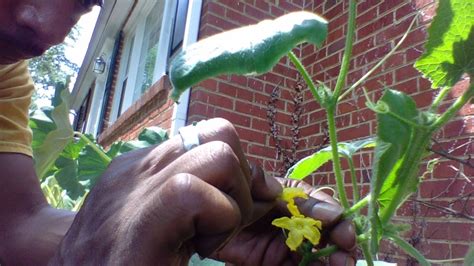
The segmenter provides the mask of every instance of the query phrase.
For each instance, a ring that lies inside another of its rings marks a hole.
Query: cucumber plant
[[[376,113],[377,132],[374,138],[350,143],[338,142],[335,115],[339,102],[366,79],[372,73],[401,45],[414,23],[415,18],[404,36],[390,52],[358,81],[353,84],[345,84],[354,40],[356,9],[356,0],[349,0],[348,25],[344,54],[335,87],[331,89],[323,83],[315,83],[298,58],[291,50],[305,41],[319,47],[327,36],[327,21],[318,15],[303,11],[288,14],[274,20],[266,20],[257,24],[221,33],[193,44],[176,56],[170,67],[170,79],[174,87],[171,97],[176,101],[184,90],[207,78],[223,74],[255,75],[267,72],[286,54],[304,79],[314,98],[326,111],[330,141],[329,147],[299,161],[287,174],[288,178],[302,179],[318,169],[324,162],[332,161],[336,182],[337,195],[345,211],[345,217],[354,221],[357,229],[358,242],[368,265],[373,265],[382,239],[388,239],[412,256],[422,265],[430,265],[429,261],[399,235],[408,228],[391,222],[396,211],[411,194],[416,191],[421,181],[418,174],[421,161],[429,155],[427,151],[433,134],[454,117],[461,108],[474,97],[474,85],[472,81],[474,74],[474,2],[469,0],[447,0],[439,1],[437,12],[429,29],[429,34],[424,53],[414,66],[431,81],[434,89],[441,88],[428,110],[419,110],[412,97],[402,92],[386,87],[383,96],[376,102],[367,101],[367,106]],[[347,159],[351,168],[352,157],[357,150],[374,146],[370,186],[370,193],[360,200],[353,168],[350,172],[355,196],[352,205],[346,195],[340,159]],[[471,77],[469,88],[444,111],[439,108],[444,99],[464,74]],[[311,248],[302,248],[304,257],[317,258],[322,254],[327,255],[338,249],[331,246],[313,252]],[[368,215],[362,215],[359,210],[368,206]],[[305,259],[304,264],[312,261]]]

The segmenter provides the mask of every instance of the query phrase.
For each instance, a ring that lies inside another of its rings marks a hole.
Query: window
[[[136,101],[158,80],[166,73],[171,52],[177,51],[181,47],[183,38],[189,2],[188,0],[168,0],[166,1],[138,1],[134,10],[123,29],[124,37],[124,45],[119,68],[116,91],[113,104],[111,116],[111,121],[114,121]]]
[[[163,16],[164,5],[164,1],[158,1],[155,5],[146,19],[144,37],[142,44],[140,59],[138,70],[138,75],[133,100],[137,100],[154,82],[154,76],[155,65],[157,58],[157,52]]]

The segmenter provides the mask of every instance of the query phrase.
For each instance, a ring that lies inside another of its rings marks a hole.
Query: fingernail
[[[281,184],[274,178],[265,174],[265,181],[267,185],[270,192],[271,193],[277,197],[280,195],[281,195],[283,189]]]

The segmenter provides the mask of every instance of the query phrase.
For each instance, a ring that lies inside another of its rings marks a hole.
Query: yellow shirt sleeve
[[[29,117],[29,107],[31,102],[31,98],[34,88],[33,82],[29,74],[26,60],[18,63],[10,65],[0,65],[0,152],[6,152],[21,153],[32,157],[32,150],[31,146],[32,138],[32,132],[28,125]]]

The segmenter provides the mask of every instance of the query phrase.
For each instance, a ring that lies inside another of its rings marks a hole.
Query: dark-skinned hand
[[[237,265],[297,265],[299,258],[286,247],[281,229],[271,226],[271,219],[287,214],[283,203],[275,201],[282,189],[282,185],[303,187],[312,197],[297,202],[303,214],[322,221],[324,230],[328,229],[329,240],[342,249],[329,259],[332,265],[352,265],[354,261],[348,252],[355,247],[355,234],[351,223],[339,221],[343,210],[332,198],[321,192],[313,192],[311,186],[301,182],[282,180],[266,176],[258,166],[250,167],[241,149],[240,142],[233,125],[224,119],[212,119],[196,125],[201,145],[189,151],[185,151],[179,135],[156,147],[131,152],[114,159],[89,195],[63,240],[57,253],[50,264],[93,265],[187,265],[191,255],[196,252],[202,256],[208,256]]]

